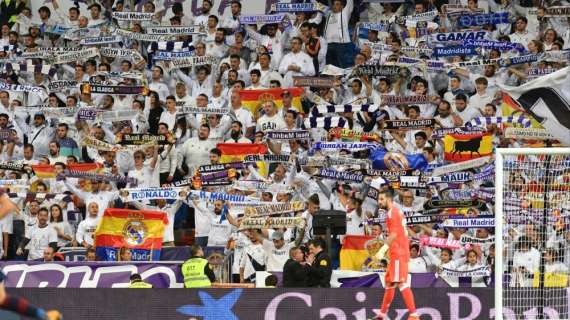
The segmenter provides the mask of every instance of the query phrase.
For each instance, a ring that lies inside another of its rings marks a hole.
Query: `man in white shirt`
[[[263,109],[265,113],[257,122],[256,131],[259,132],[259,131],[263,132],[271,130],[276,130],[285,129],[286,125],[283,118],[280,113],[277,112],[277,107],[272,99],[271,101],[266,101],[263,105]]]
[[[82,200],[86,203],[96,202],[98,206],[99,211],[97,216],[102,216],[103,212],[109,205],[109,203],[118,197],[118,192],[106,191],[99,190],[102,185],[103,185],[104,181],[91,180],[91,192],[87,192],[82,190],[78,188],[72,184],[64,177],[65,185],[68,189],[76,195]]]
[[[462,119],[456,113],[451,111],[451,105],[447,100],[442,100],[438,106],[438,115],[434,118],[437,124],[438,124],[443,128],[450,128],[457,127],[462,125]]]
[[[252,69],[250,72],[250,79],[251,83],[250,86],[246,87],[245,90],[257,90],[268,89],[260,82],[261,78],[261,74],[260,70],[256,69]]]
[[[162,80],[162,78],[164,74],[164,72],[162,68],[158,66],[154,66],[152,69],[151,76],[151,81],[148,86],[149,86],[149,89],[158,93],[161,101],[165,101],[166,97],[170,95],[170,91],[168,87]]]
[[[226,139],[225,143],[252,143],[251,140],[247,139],[248,138],[243,137],[243,130],[242,125],[240,121],[233,121],[231,125],[230,135],[230,139]]]
[[[483,111],[485,106],[493,101],[494,96],[487,91],[488,82],[486,78],[480,77],[475,80],[476,90],[476,94],[469,98],[469,105],[478,110]]]
[[[463,124],[468,122],[477,117],[481,116],[481,114],[479,110],[469,105],[468,104],[467,100],[467,96],[463,94],[458,94],[455,99],[455,103],[457,111],[457,113],[461,118],[463,122]]]
[[[195,21],[194,21],[196,25],[207,25],[208,19],[210,15],[210,11],[212,8],[212,4],[211,0],[203,0],[201,10],[202,14],[197,17],[196,17]]]
[[[283,87],[293,87],[293,76],[315,76],[315,71],[313,61],[310,56],[301,50],[303,41],[298,37],[294,37],[291,41],[291,52],[285,55],[281,61],[279,68],[279,72],[284,75],[285,82],[283,83]]]
[[[354,6],[353,0],[346,0],[346,4],[343,8],[343,0],[333,0],[331,10],[327,18],[324,33],[328,46],[326,59],[327,63],[342,68],[350,67],[353,61],[352,56],[352,45],[348,27],[349,22]]]
[[[252,243],[243,250],[240,260],[240,283],[251,282],[255,282],[256,271],[264,271],[266,266],[265,263],[266,259],[265,255],[265,251],[261,242],[259,234],[257,230],[250,230],[248,234],[249,238]]]
[[[216,146],[216,141],[209,140],[210,128],[207,124],[204,124],[199,127],[198,137],[194,137],[187,140],[182,146],[179,151],[178,160],[178,168],[183,176],[193,176],[195,169],[202,165],[209,164],[209,156],[210,150]],[[184,162],[187,166],[187,172],[181,167]]]
[[[289,250],[296,245],[292,242],[286,243],[283,232],[279,231],[274,231],[270,237],[271,241],[265,240],[263,242],[263,247],[265,252],[266,262],[266,271],[271,272],[282,272],[285,263],[289,258]]]
[[[80,222],[77,229],[76,237],[77,243],[83,247],[88,248],[94,246],[94,234],[100,219],[98,216],[99,207],[96,202],[90,202],[87,207],[88,215],[86,219]]]
[[[261,74],[260,83],[265,87],[270,87],[270,83],[272,80],[276,80],[283,84],[284,80],[283,77],[276,71],[272,70],[272,62],[271,64],[272,59],[270,55],[266,53],[262,53],[259,57],[259,61],[256,65],[255,63],[250,70],[257,69],[259,70]]]
[[[44,208],[40,208],[38,214],[38,224],[26,230],[25,236],[18,248],[16,254],[20,256],[24,254],[24,248],[29,242],[30,246],[29,248],[28,260],[42,259],[44,250],[49,246],[56,250],[57,246],[58,236],[56,230],[48,225],[48,209]]]
[[[242,125],[242,134],[248,137],[253,137],[253,131],[255,127],[255,122],[252,114],[249,110],[242,107],[241,97],[238,90],[235,89],[231,91],[230,102],[231,107],[230,114],[235,115],[235,117]]]
[[[532,40],[537,39],[537,35],[527,30],[528,20],[526,17],[521,16],[516,19],[515,26],[515,32],[509,35],[509,37],[512,43],[518,43],[528,49],[528,43]]]

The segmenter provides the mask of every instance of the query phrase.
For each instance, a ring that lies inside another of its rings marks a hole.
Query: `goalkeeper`
[[[393,203],[394,190],[390,188],[383,191],[379,194],[378,203],[380,208],[386,210],[386,224],[388,235],[384,245],[375,256],[379,260],[383,259],[388,252],[389,254],[389,261],[387,270],[385,277],[386,288],[380,312],[375,319],[385,319],[387,312],[395,294],[396,285],[398,287],[410,314],[407,320],[419,320],[415,305],[413,294],[407,280],[408,276],[408,263],[410,259],[409,242],[405,217],[400,208]]]

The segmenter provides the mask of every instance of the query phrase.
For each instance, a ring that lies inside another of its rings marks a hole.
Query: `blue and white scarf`
[[[364,175],[356,173],[349,172],[345,172],[337,171],[334,169],[325,168],[321,168],[316,176],[329,179],[340,181],[354,182],[359,183],[363,182],[364,176]]]
[[[359,142],[316,142],[313,146],[313,150],[339,150],[344,149],[351,150],[374,149],[381,148],[382,146],[378,144],[373,143]]]
[[[437,47],[433,49],[433,55],[437,57],[458,56],[474,55],[478,55],[479,53],[476,49],[475,47],[458,46],[455,46],[451,47]]]
[[[274,24],[281,23],[284,19],[287,16],[284,14],[277,14],[273,15],[243,15],[239,17],[240,24],[259,24],[257,23],[266,24]]]
[[[507,42],[488,40],[465,40],[462,45],[464,46],[471,47],[487,49],[496,49],[502,51],[516,50],[521,51],[525,51],[524,46],[518,43]]]
[[[508,123],[515,124],[519,124],[526,128],[531,127],[531,120],[522,116],[510,116],[508,117],[478,117],[465,124],[468,127],[476,127],[474,126],[482,127],[486,127],[487,125],[496,124]]]
[[[271,6],[271,11],[280,12],[310,12],[323,11],[328,10],[326,6],[320,3],[316,2],[310,3],[276,3]]]
[[[154,42],[149,45],[147,50],[150,54],[156,51],[165,51],[174,52],[189,51],[193,51],[194,49],[191,41],[157,41],[159,42]]]
[[[474,15],[470,15],[464,14],[459,17],[458,22],[461,27],[469,27],[487,25],[508,24],[510,23],[509,18],[509,12],[497,12],[499,13],[480,14]]]
[[[364,112],[373,112],[379,109],[379,105],[370,104],[356,105],[347,104],[345,105],[318,105],[312,108],[311,115],[315,117],[321,116],[328,113],[343,113]]]
[[[336,127],[344,128],[348,127],[348,122],[342,117],[308,117],[304,123],[306,128],[322,128],[326,130]]]
[[[15,64],[17,63],[6,63],[5,66],[6,71],[9,72],[13,71],[18,72],[41,73],[50,77],[54,76],[57,71],[58,70],[50,65],[38,64],[34,65],[30,63]]]

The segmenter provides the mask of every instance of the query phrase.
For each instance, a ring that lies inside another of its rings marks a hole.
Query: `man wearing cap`
[[[273,231],[270,237],[271,241],[269,241],[266,239],[263,240],[263,248],[265,252],[266,262],[266,271],[271,272],[282,272],[285,264],[289,257],[289,250],[296,245],[291,242],[287,243],[284,239],[284,235],[282,231]]]

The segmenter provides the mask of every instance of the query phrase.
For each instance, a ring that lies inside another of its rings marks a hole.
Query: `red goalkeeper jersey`
[[[406,219],[402,211],[397,207],[393,207],[387,212],[386,219],[386,224],[389,235],[394,233],[398,236],[391,244],[389,249],[390,259],[410,260],[409,241],[407,233]]]

